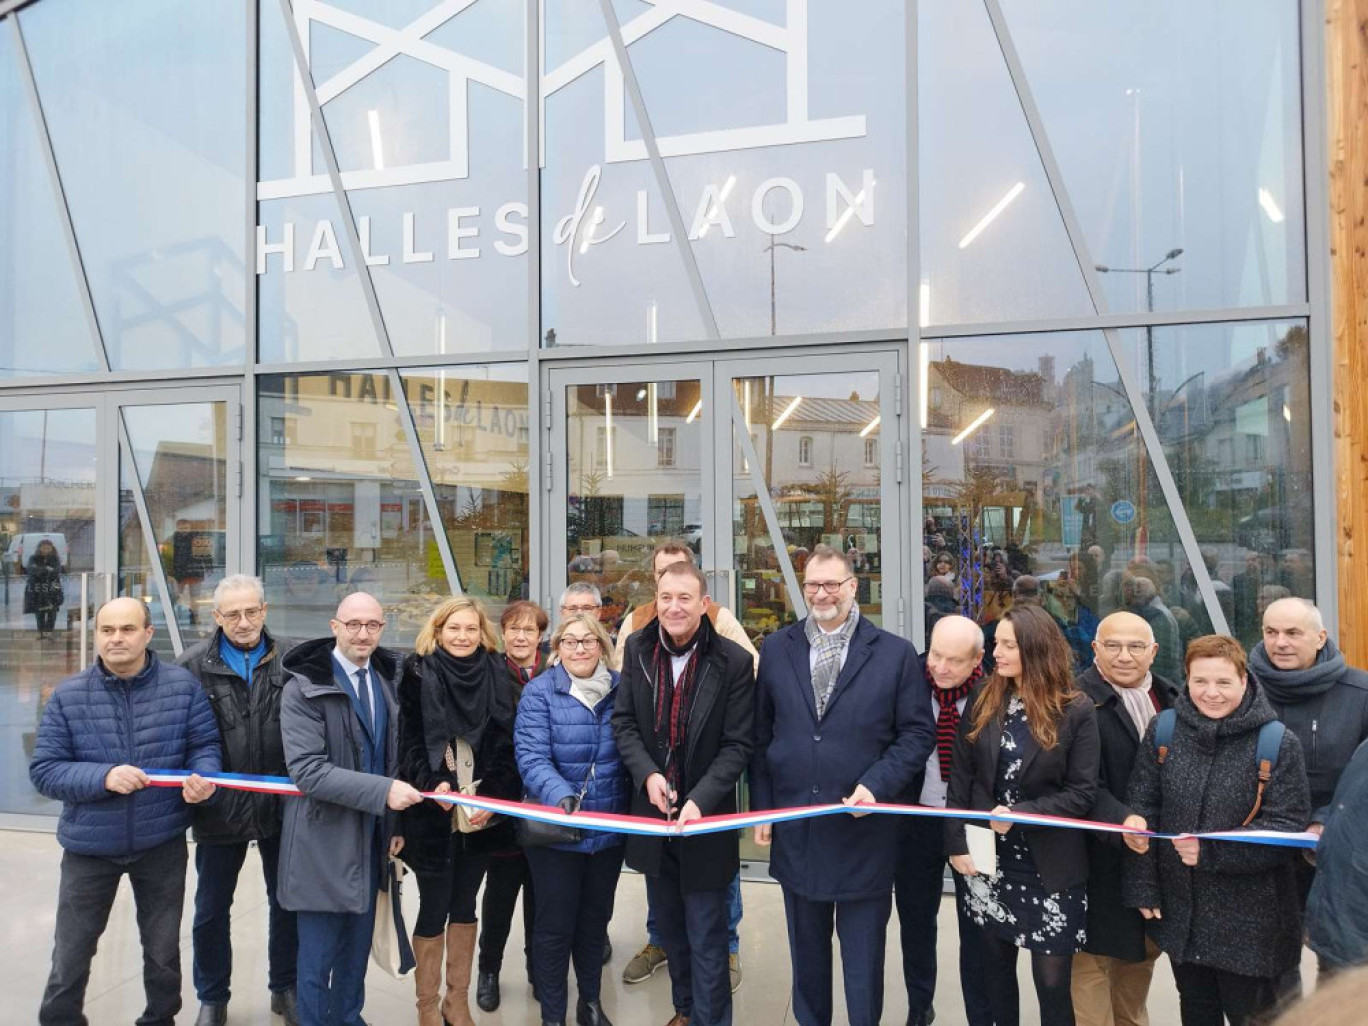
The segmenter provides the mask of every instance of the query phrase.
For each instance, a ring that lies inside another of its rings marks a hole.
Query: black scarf
[[[1268,655],[1263,642],[1256,644],[1249,654],[1249,667],[1272,701],[1282,704],[1293,704],[1309,700],[1328,691],[1344,678],[1346,666],[1345,660],[1332,639],[1327,639],[1312,666],[1302,670],[1284,670],[1275,666]]]
[[[423,659],[427,678],[423,692],[424,731],[430,760],[435,752],[438,760],[455,737],[465,739],[474,751],[478,752],[486,729],[491,721],[501,723],[512,719],[502,707],[495,660],[482,648],[469,656],[454,656],[439,647]]]
[[[667,754],[665,776],[670,787],[678,793],[682,779],[682,764],[687,741],[686,732],[695,695],[699,664],[710,648],[714,629],[705,615],[694,634],[684,646],[677,645],[657,619],[643,630],[651,631],[654,627],[656,642],[652,656],[652,669],[656,684],[655,731],[657,739],[665,742]],[[688,661],[676,681],[673,669],[673,659],[688,655]]]

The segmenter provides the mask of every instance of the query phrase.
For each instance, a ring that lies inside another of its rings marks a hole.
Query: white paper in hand
[[[966,837],[969,855],[977,872],[984,876],[995,877],[998,872],[995,832],[989,828],[966,824]]]

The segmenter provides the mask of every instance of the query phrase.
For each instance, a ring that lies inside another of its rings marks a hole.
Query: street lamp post
[[[796,252],[805,252],[807,247],[795,244],[775,241],[775,237],[771,234],[769,244],[763,248],[762,252],[768,251],[770,255],[770,301],[771,323],[771,336],[777,335],[776,280],[775,250],[780,247],[789,249]]]
[[[1179,267],[1164,267],[1163,265],[1179,257],[1185,251],[1181,248],[1173,248],[1154,264],[1144,268],[1121,268],[1095,264],[1095,269],[1099,274],[1112,273],[1144,274],[1146,278],[1146,300],[1147,312],[1154,313],[1154,275],[1159,274],[1172,275],[1182,271]],[[1145,327],[1146,337],[1146,356],[1148,381],[1147,396],[1148,411],[1152,422],[1158,423],[1156,402],[1157,386],[1155,366],[1153,324],[1148,322]],[[1142,466],[1139,478],[1139,512],[1135,543],[1137,555],[1143,554],[1148,540],[1147,501],[1147,474]],[[1143,460],[1143,446],[1139,452]]]

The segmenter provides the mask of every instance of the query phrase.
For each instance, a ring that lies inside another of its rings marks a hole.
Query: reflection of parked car
[[[682,540],[697,552],[701,543],[703,528],[700,523],[685,524],[682,533]]]
[[[65,570],[69,565],[69,555],[67,539],[64,534],[53,532],[23,533],[14,536],[4,556],[5,565],[10,574],[22,574],[29,558],[36,552],[39,545],[43,540],[51,541],[57,551],[61,566]]]

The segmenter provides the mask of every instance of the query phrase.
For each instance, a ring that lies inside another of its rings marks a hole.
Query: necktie
[[[373,735],[374,731],[373,719],[371,709],[371,697],[366,668],[361,668],[356,671],[357,693],[362,712],[363,725],[368,733]]]

